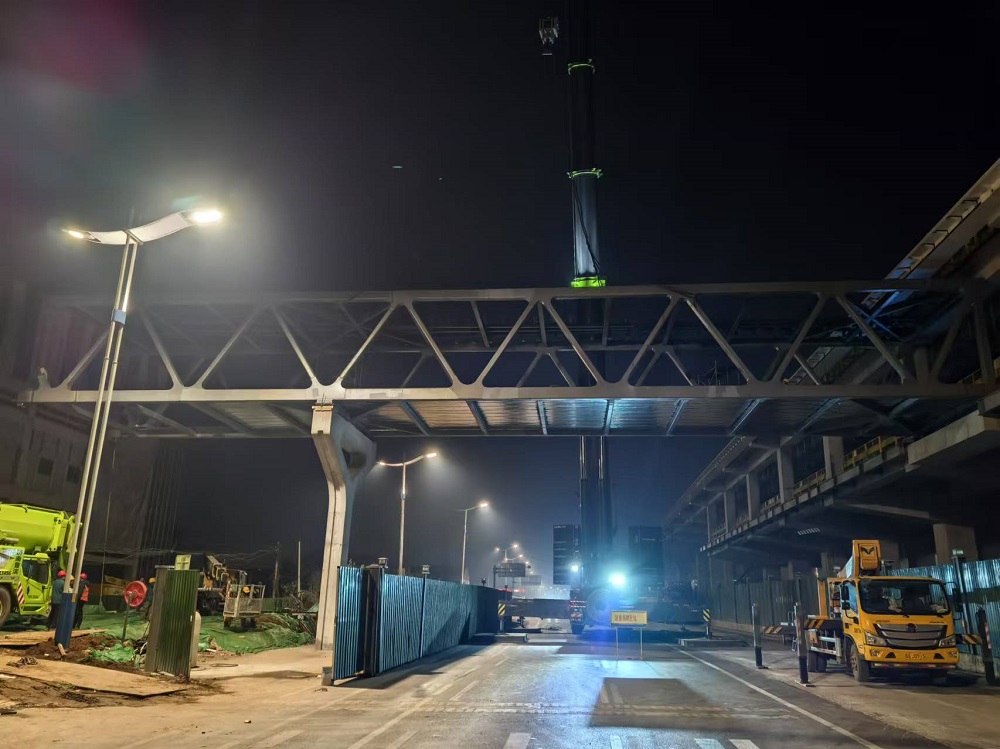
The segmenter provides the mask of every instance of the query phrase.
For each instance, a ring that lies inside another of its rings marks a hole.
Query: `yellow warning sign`
[[[611,611],[611,626],[647,626],[647,612],[638,610],[630,610],[628,611]]]

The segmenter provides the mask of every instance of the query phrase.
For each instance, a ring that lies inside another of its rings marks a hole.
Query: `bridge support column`
[[[346,558],[354,496],[361,481],[374,465],[375,445],[351,424],[335,413],[332,406],[322,405],[313,408],[312,436],[327,482],[329,500],[318,611],[316,642],[318,649],[333,650],[335,641],[337,616],[339,568]]]
[[[963,550],[967,562],[978,561],[978,552],[974,528],[947,524],[934,524],[933,529],[937,564],[941,565],[950,563],[953,550]]]
[[[776,451],[775,455],[777,463],[777,468],[780,500],[782,503],[791,498],[791,492],[795,482],[792,451],[784,447],[779,447]]]
[[[724,506],[726,527],[727,531],[733,531],[736,526],[737,513],[736,500],[736,494],[734,489],[727,489],[723,495],[723,500]]]
[[[748,516],[751,520],[759,516],[761,500],[760,495],[760,483],[758,475],[754,471],[750,471],[745,475]]]
[[[824,462],[827,479],[832,479],[844,471],[844,441],[842,437],[832,437],[824,436],[822,440],[824,456]]]

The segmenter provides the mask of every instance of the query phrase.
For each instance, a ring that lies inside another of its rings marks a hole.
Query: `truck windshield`
[[[897,581],[879,580],[863,580],[859,582],[861,609],[868,613],[882,614],[925,615],[943,615],[949,613],[948,601],[944,588],[940,583],[920,580],[911,580],[901,579]]]

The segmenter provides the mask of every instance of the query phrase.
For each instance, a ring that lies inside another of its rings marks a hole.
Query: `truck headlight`
[[[865,632],[865,645],[871,646],[886,647],[887,645],[885,639],[869,632]]]
[[[938,643],[938,648],[955,647],[956,645],[956,636],[953,634],[940,639]]]

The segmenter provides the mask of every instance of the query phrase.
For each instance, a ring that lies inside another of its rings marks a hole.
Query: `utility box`
[[[190,677],[191,663],[191,644],[194,631],[197,596],[201,573],[197,570],[180,570],[167,566],[158,566],[156,570],[156,584],[150,612],[150,626],[145,665],[146,671],[151,673],[162,672],[185,678]]]

